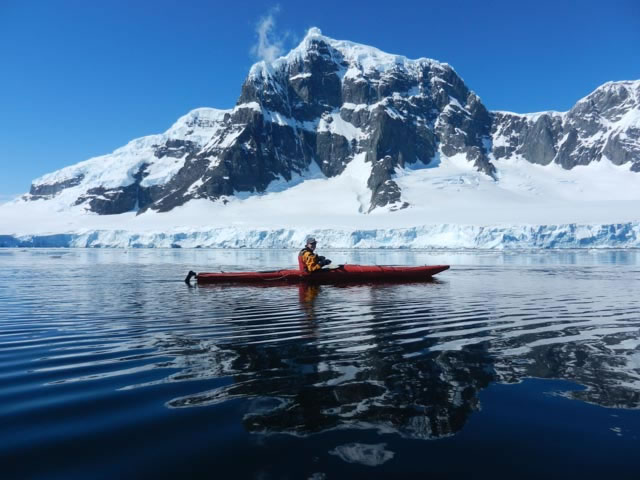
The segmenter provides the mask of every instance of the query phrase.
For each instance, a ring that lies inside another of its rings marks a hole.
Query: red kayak
[[[194,275],[199,284],[222,283],[252,283],[267,284],[271,282],[284,283],[336,283],[386,281],[393,282],[430,280],[433,275],[448,269],[448,265],[410,267],[400,266],[366,266],[345,264],[334,268],[320,270],[312,273],[303,272],[297,269],[253,272],[230,272],[200,273],[190,272],[185,280],[188,284]]]

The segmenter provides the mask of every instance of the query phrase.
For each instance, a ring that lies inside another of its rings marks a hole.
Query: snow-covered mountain
[[[426,59],[411,60],[351,42],[333,40],[312,28],[298,47],[269,65],[263,61],[252,66],[234,110],[196,109],[177,121],[166,133],[135,140],[113,152],[35,179],[26,200],[49,199],[69,189],[67,202],[100,214],[124,213],[133,209],[167,211],[198,197],[222,201],[238,192],[265,192],[274,181],[305,177],[317,168],[326,177],[339,176],[354,159],[362,158],[370,171],[366,182],[371,196],[363,206],[364,213],[379,207],[401,208],[408,205],[395,178],[400,167],[432,164],[439,155],[449,157],[459,155],[490,178],[497,178],[495,160],[517,156],[535,164],[557,163],[567,169],[607,159],[617,165],[628,164],[633,171],[640,171],[640,81],[604,84],[566,113],[549,112],[534,114],[490,113],[449,65]]]
[[[224,127],[224,119],[228,112],[223,110],[201,108],[192,111],[182,117],[164,134],[147,136],[132,141],[112,153],[90,159],[43,176],[33,181],[30,192],[22,198],[27,201],[57,199],[57,203],[69,207],[80,205],[84,209],[101,214],[116,214],[144,208],[150,205],[151,199],[155,192],[163,190],[166,184],[182,177],[187,157],[197,154],[211,139],[216,132]]]
[[[492,152],[495,158],[507,158],[518,155],[530,162],[545,165],[555,162],[567,170],[579,165],[587,165],[607,159],[615,165],[629,165],[632,171],[640,173],[640,81],[607,82],[579,102],[567,113],[547,112],[523,115],[505,112],[494,112],[492,128]]]
[[[81,228],[183,232],[178,227],[202,229],[240,227],[256,232],[261,229],[326,227],[344,232],[356,229],[410,229],[429,224],[453,224],[451,232],[491,224],[509,225],[610,224],[635,232],[640,213],[640,81],[608,82],[581,100],[569,112],[516,113],[490,112],[449,65],[425,58],[414,60],[355,43],[330,39],[313,27],[297,48],[271,63],[259,62],[250,69],[235,108],[227,110],[201,108],[188,113],[163,134],[136,139],[112,153],[73,165],[33,180],[30,193],[0,208],[4,233],[64,232]],[[30,217],[39,225],[25,227],[24,219]]]

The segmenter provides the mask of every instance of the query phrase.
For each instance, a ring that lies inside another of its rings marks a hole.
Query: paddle
[[[326,270],[331,270],[344,269],[345,264],[339,264],[335,266],[327,268]]]

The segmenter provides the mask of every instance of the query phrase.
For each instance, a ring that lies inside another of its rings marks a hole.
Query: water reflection
[[[314,304],[316,299],[320,292],[322,287],[319,285],[308,285],[303,283],[298,285],[298,289],[299,299],[302,310],[305,314],[309,322],[315,322]]]
[[[324,317],[324,325],[316,325],[323,291],[334,287],[297,286],[300,309],[309,325],[299,327],[299,338],[285,342],[218,343],[212,353],[216,359],[205,364],[218,366],[217,375],[233,376],[232,382],[209,391],[174,399],[167,404],[171,407],[210,405],[236,398],[253,399],[244,418],[245,429],[254,432],[284,432],[301,435],[337,428],[375,428],[382,432],[395,432],[407,437],[428,438],[450,435],[462,428],[468,416],[477,406],[477,393],[494,378],[490,357],[484,347],[454,352],[436,352],[414,357],[411,353],[425,348],[434,341],[415,342],[403,347],[405,337],[389,331],[388,325],[398,321],[384,317],[383,311],[375,307],[379,299],[394,291],[397,287],[368,286],[337,289],[341,300],[350,297],[361,298],[356,317],[348,319]],[[245,336],[248,326],[241,317],[230,319],[238,329],[232,337]],[[416,311],[421,315],[429,315],[431,311],[427,308]],[[427,294],[420,285],[416,291]],[[368,302],[362,302],[362,296],[368,297]]]
[[[349,261],[357,263],[452,263],[455,267],[432,283],[387,285],[251,287],[215,286],[187,288],[181,281],[196,262],[193,252],[161,251],[159,264],[144,263],[147,253],[69,251],[56,258],[42,254],[43,262],[34,262],[32,253],[8,255],[0,287],[1,366],[8,378],[16,378],[28,385],[30,375],[38,379],[37,394],[48,387],[85,382],[81,389],[109,378],[119,391],[170,392],[153,400],[171,409],[220,406],[235,399],[243,412],[242,425],[247,432],[304,435],[339,429],[367,429],[418,439],[446,437],[460,431],[478,407],[478,394],[492,382],[518,382],[528,377],[563,379],[583,385],[587,388],[565,393],[573,399],[609,407],[638,408],[640,404],[640,274],[636,252],[564,252],[553,255],[478,254],[473,264],[455,265],[453,257],[467,258],[468,253],[450,253],[439,262],[436,254],[420,252],[352,252]],[[285,265],[291,252],[234,252],[199,252],[198,262],[230,269],[264,269]],[[365,465],[385,463],[393,454],[381,443],[349,444],[332,451],[337,457]],[[33,278],[49,278],[46,287],[33,283]],[[87,278],[104,279],[99,288]],[[151,389],[170,384],[170,390]],[[51,401],[66,402],[64,395]],[[244,261],[236,268],[229,262]]]
[[[567,302],[529,310],[526,303],[511,305],[519,312],[513,315],[495,302],[468,302],[466,309],[450,308],[438,298],[448,287],[443,281],[431,284],[386,286],[374,285],[351,287],[313,286],[281,287],[280,296],[297,291],[301,321],[286,308],[288,323],[276,334],[271,333],[278,322],[258,326],[246,320],[261,315],[248,307],[226,320],[234,327],[226,342],[216,342],[209,361],[198,361],[205,371],[191,372],[199,377],[214,375],[226,378],[227,383],[214,389],[173,399],[166,404],[172,408],[212,405],[233,399],[250,399],[242,424],[249,432],[305,435],[333,429],[373,429],[410,438],[428,439],[452,435],[462,429],[472,412],[478,408],[478,393],[493,381],[516,382],[528,376],[567,379],[589,387],[585,390],[566,393],[574,398],[607,406],[637,408],[640,390],[636,349],[639,320],[634,312],[613,312],[608,323],[589,300],[579,309]],[[255,289],[254,295],[268,301],[270,289]]]

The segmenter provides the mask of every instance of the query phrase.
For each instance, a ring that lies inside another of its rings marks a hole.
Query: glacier
[[[198,229],[163,231],[133,232],[125,230],[91,230],[54,234],[0,235],[0,247],[22,248],[26,247],[109,248],[241,248],[264,249],[296,249],[303,245],[306,235],[314,235],[323,249],[372,249],[379,248],[402,249],[531,249],[640,248],[640,221],[616,224],[513,225],[482,226],[451,224],[423,225],[410,228],[344,229],[300,229],[292,228],[270,229],[247,229],[227,227],[202,230]]]

